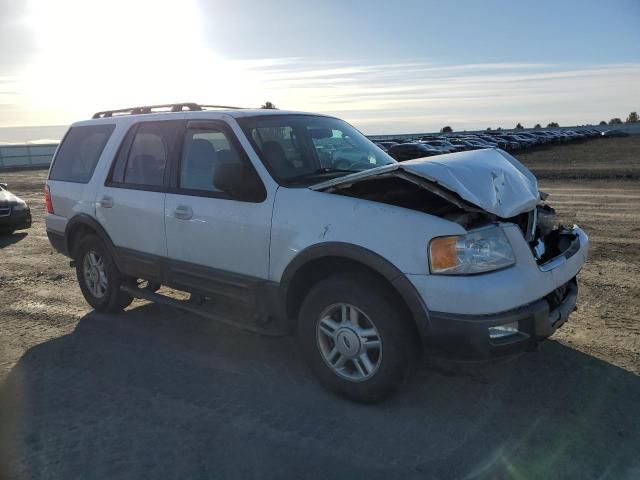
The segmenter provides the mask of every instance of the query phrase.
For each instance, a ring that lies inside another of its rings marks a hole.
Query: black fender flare
[[[422,340],[427,337],[431,326],[428,309],[421,296],[407,277],[392,263],[380,255],[364,247],[344,242],[327,242],[307,247],[297,254],[285,269],[281,278],[279,289],[279,294],[282,305],[286,305],[288,295],[292,280],[300,269],[309,262],[325,257],[339,257],[357,262],[375,271],[387,280],[406,304],[413,318],[414,323]]]
[[[96,232],[96,233],[104,243],[118,266],[120,266],[119,258],[114,245],[110,237],[102,225],[93,217],[87,214],[83,213],[75,216],[70,219],[65,228],[65,232],[64,236],[65,240],[65,244],[70,256],[74,253],[71,248],[72,232],[74,229],[81,225],[87,227]]]

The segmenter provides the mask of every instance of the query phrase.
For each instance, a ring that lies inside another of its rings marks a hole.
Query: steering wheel
[[[354,166],[354,162],[344,158],[337,158],[332,161],[332,167],[337,169],[344,170],[352,170]]]

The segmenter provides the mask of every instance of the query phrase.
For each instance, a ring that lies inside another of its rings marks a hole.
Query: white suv
[[[267,334],[297,332],[303,354],[322,383],[335,392],[361,402],[376,402],[388,396],[407,378],[410,368],[423,354],[457,360],[479,360],[514,354],[531,348],[558,328],[575,308],[577,292],[576,276],[586,261],[588,238],[580,228],[556,226],[553,209],[547,206],[532,173],[510,155],[499,149],[476,150],[398,163],[346,122],[327,116],[282,111],[207,107],[195,104],[177,104],[101,112],[70,127],[55,156],[45,190],[47,232],[53,247],[73,259],[80,287],[88,303],[98,311],[121,311],[136,297],[176,304],[189,310]],[[191,301],[179,302],[156,292],[161,285],[191,293]]]

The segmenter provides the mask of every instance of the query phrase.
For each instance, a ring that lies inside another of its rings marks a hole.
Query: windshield
[[[264,164],[278,181],[285,184],[312,184],[330,177],[340,176],[394,163],[392,158],[353,127],[343,121],[333,118],[308,115],[271,115],[267,116],[238,119],[240,125]]]

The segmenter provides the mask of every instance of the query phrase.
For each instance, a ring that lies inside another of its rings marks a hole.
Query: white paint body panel
[[[254,203],[231,200],[173,194],[166,194],[165,219],[168,257],[174,259],[259,278],[267,279],[268,275],[270,227],[273,201],[273,194],[261,203]],[[192,219],[176,219],[175,210],[177,206],[186,206],[192,209]]]
[[[465,230],[458,224],[420,212],[375,202],[301,188],[280,188],[276,196],[272,225],[270,280],[279,281],[285,268],[298,253],[308,247],[326,242],[343,242],[363,247],[378,254],[393,264],[403,273],[424,274],[428,272],[427,249],[429,240],[437,236],[463,234]]]
[[[136,190],[131,190],[124,188],[116,188],[104,186],[100,190],[97,198],[96,213],[96,218],[109,235],[115,246],[122,247],[164,257],[167,257],[167,249],[164,218],[165,193]],[[110,208],[100,207],[99,200],[106,196],[111,197],[114,205]]]

